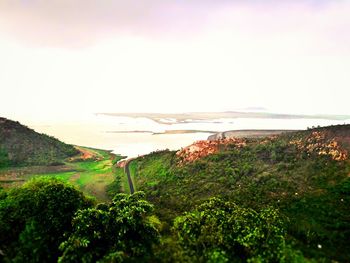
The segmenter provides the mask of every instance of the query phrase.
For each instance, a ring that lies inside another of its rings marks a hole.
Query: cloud
[[[205,13],[200,6],[193,6],[186,4],[175,4],[170,1],[138,1],[134,0],[122,1],[115,1],[109,0],[99,1],[95,0],[73,1],[61,0],[39,1],[11,1],[0,2],[0,13],[1,29],[9,34],[22,40],[41,45],[66,45],[71,46],[88,45],[102,38],[123,34],[137,34],[144,35],[164,33],[177,29],[181,31],[185,30],[187,25],[194,26],[205,23]]]
[[[281,111],[312,113],[319,112],[349,113],[348,107],[350,55],[350,1],[267,0],[263,1],[253,0],[129,0],[125,1],[113,0],[0,0],[0,87],[2,96],[0,113],[17,113],[52,118],[54,114],[68,116],[82,112],[125,111],[214,111],[258,105]],[[213,93],[219,92],[218,99],[213,99]],[[120,98],[132,98],[132,103],[127,99]]]
[[[261,32],[266,33],[283,33],[284,27],[289,27],[290,30],[296,30],[295,23],[301,27],[303,22],[311,23],[312,29],[317,25],[307,19],[326,20],[329,25],[335,25],[337,31],[345,31],[345,26],[349,26],[349,18],[341,28],[336,24],[339,20],[338,13],[347,5],[340,1],[316,0],[293,0],[284,1],[270,0],[264,1],[252,0],[248,1],[238,0],[233,1],[225,0],[181,0],[177,1],[169,0],[147,0],[143,1],[135,0],[49,0],[2,0],[0,4],[0,34],[5,34],[26,45],[75,48],[90,46],[105,39],[116,38],[126,35],[132,35],[157,39],[160,38],[180,40],[200,36],[209,32],[225,29],[228,34],[241,31],[254,34]],[[292,17],[297,16],[296,22]],[[348,41],[347,36],[342,39]],[[322,16],[317,18],[317,14]]]

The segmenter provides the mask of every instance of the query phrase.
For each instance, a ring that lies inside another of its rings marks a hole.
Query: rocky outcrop
[[[192,162],[209,155],[217,152],[220,150],[221,146],[230,145],[234,145],[240,148],[246,146],[246,141],[243,139],[235,138],[231,138],[231,139],[209,140],[204,140],[198,141],[189,146],[183,148],[176,153],[180,160],[179,163],[180,164],[191,162]]]
[[[308,136],[304,138],[300,138],[292,140],[288,143],[291,145],[296,145],[297,149],[310,155],[311,154],[326,155],[330,156],[334,160],[339,161],[348,160],[348,154],[347,150],[343,149],[340,145],[336,138],[327,138],[325,131],[314,131]]]

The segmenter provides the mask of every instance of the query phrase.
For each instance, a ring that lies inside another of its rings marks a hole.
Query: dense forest
[[[350,262],[350,209],[350,168],[348,154],[350,147],[350,126],[342,125],[305,131],[258,139],[242,139],[218,143],[218,150],[201,158],[193,159],[174,151],[159,151],[133,160],[129,165],[136,192],[128,195],[123,184],[125,177],[120,167],[115,172],[115,180],[108,193],[113,197],[111,201],[101,202],[84,194],[71,184],[51,177],[35,178],[20,186],[0,190],[0,261],[9,262],[247,262]]]
[[[277,210],[271,206],[258,211],[240,206],[216,197],[203,202],[197,209],[176,218],[172,230],[172,234],[162,234],[162,223],[154,214],[155,207],[145,199],[144,193],[138,192],[131,195],[121,193],[116,195],[111,202],[97,204],[72,186],[56,179],[41,178],[30,181],[18,188],[0,192],[0,251],[2,260],[6,262],[167,262],[191,262],[195,261],[228,262],[228,260],[273,261],[287,260],[291,258],[300,257],[299,253],[292,250],[286,244],[286,233],[283,219]]]

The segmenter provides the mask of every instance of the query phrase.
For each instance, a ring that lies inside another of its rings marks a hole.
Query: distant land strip
[[[127,130],[125,131],[104,131],[107,133],[123,133],[121,134],[128,133],[149,133],[153,134],[154,133],[153,131],[139,130]]]
[[[214,134],[218,132],[218,131],[199,130],[166,130],[166,131],[158,133],[153,133],[153,135],[170,134],[180,134],[197,133],[210,133]]]
[[[214,140],[228,138],[258,138],[279,135],[283,133],[295,132],[300,130],[259,130],[256,129],[252,130],[234,130],[222,132],[217,133],[209,136],[207,140]]]
[[[96,113],[96,115],[102,115],[119,117],[140,118],[147,118],[152,120],[160,124],[165,124],[169,125],[179,123],[207,122],[211,120],[226,119],[245,118],[278,119],[316,119],[339,120],[350,120],[350,115],[327,115],[323,114],[309,115],[287,114],[283,114],[262,112],[249,112],[229,111],[224,112],[199,112],[177,113]]]
[[[172,134],[182,134],[199,133],[208,133],[215,134],[219,132],[217,131],[199,130],[166,130],[163,132],[144,131],[142,130],[134,130],[130,131],[106,131],[106,133],[144,133],[149,133],[153,135]]]

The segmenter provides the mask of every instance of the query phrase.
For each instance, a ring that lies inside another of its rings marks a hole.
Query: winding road
[[[134,186],[132,181],[130,172],[129,165],[132,160],[135,160],[132,158],[130,159],[128,159],[125,164],[124,169],[125,174],[127,175],[129,187],[130,189],[130,194],[133,194],[134,192]]]

